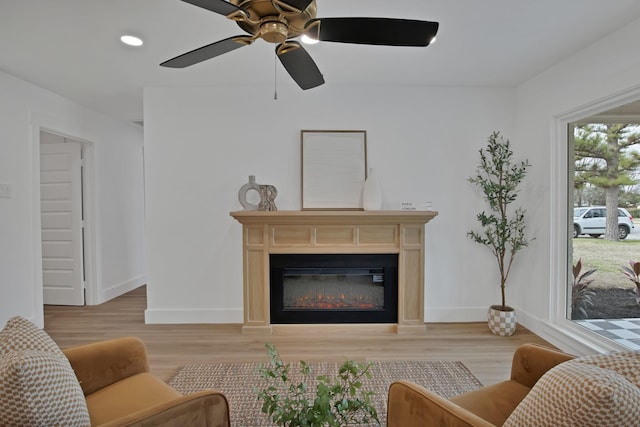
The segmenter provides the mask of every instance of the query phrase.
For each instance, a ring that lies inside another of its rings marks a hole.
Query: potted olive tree
[[[475,185],[481,190],[489,208],[488,212],[483,211],[476,216],[481,227],[479,231],[471,231],[466,233],[472,240],[489,248],[496,259],[500,275],[501,305],[491,305],[488,315],[489,328],[495,335],[510,336],[516,331],[516,317],[514,309],[506,304],[505,287],[516,254],[532,240],[525,236],[525,210],[521,208],[511,209],[511,204],[516,201],[518,194],[518,186],[525,177],[529,166],[528,160],[515,162],[509,140],[503,138],[497,130],[489,136],[487,146],[479,150],[480,162],[476,170],[476,175],[468,178],[469,182]]]

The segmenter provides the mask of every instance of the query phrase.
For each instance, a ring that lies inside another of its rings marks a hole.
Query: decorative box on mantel
[[[271,333],[274,326],[287,326],[272,323],[270,310],[270,255],[278,254],[397,254],[398,263],[397,274],[397,323],[372,325],[401,333],[412,334],[426,334],[424,319],[424,258],[425,224],[438,214],[434,211],[342,211],[324,210],[280,211],[238,211],[229,213],[243,225],[243,258],[244,314],[243,333]]]

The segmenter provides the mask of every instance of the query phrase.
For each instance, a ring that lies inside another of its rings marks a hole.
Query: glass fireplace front
[[[271,323],[397,323],[397,254],[279,254],[270,256],[271,274],[270,288],[271,308]]]

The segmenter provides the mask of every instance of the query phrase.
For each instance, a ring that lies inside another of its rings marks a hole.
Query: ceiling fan
[[[310,55],[295,38],[304,35],[316,40],[323,41],[375,45],[400,46],[428,46],[435,37],[439,26],[438,22],[401,19],[362,17],[316,18],[317,9],[315,0],[181,0],[188,3],[222,15],[236,22],[248,35],[239,35],[227,38],[193,50],[161,63],[161,67],[184,68],[251,44],[259,38],[271,43],[277,43],[276,53],[283,66],[296,83],[304,90],[324,84],[324,78]]]

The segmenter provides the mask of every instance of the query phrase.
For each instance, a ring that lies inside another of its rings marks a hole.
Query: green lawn
[[[601,238],[596,239],[588,237],[572,238],[573,248],[573,265],[577,262],[578,258],[582,260],[582,272],[595,268],[598,271],[591,276],[595,280],[591,286],[601,288],[635,288],[635,286],[622,272],[620,267],[628,265],[630,260],[636,261],[640,261],[640,240],[626,240],[618,242],[613,242],[605,240]]]

